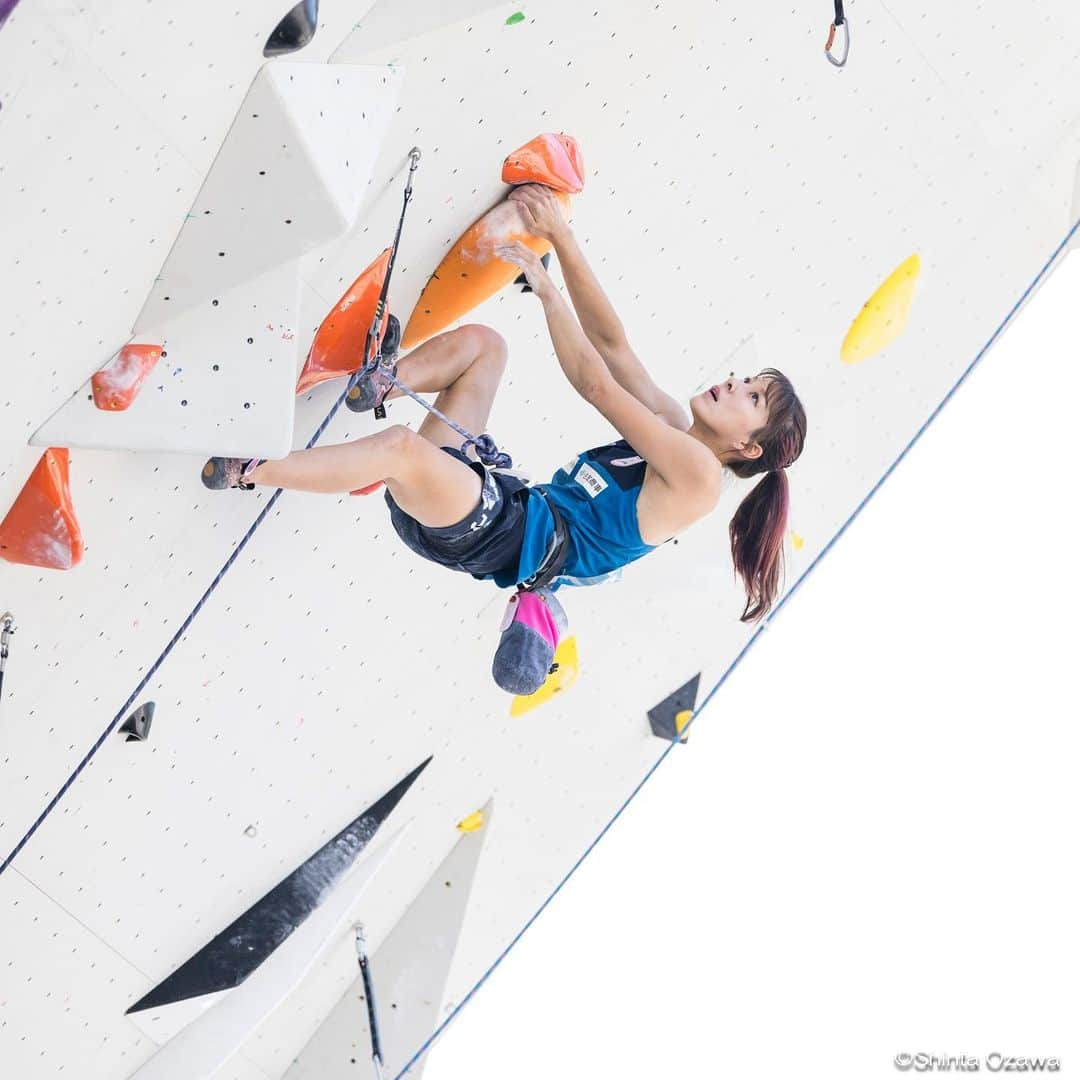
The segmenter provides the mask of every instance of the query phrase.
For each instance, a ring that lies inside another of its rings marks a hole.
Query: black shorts
[[[457,448],[442,446],[442,450],[473,468],[481,478],[483,485],[480,499],[472,512],[456,524],[444,527],[423,526],[398,506],[387,489],[383,496],[390,510],[393,527],[406,546],[425,559],[449,568],[469,573],[478,578],[500,571],[516,573],[523,541],[528,493],[528,487],[515,476],[492,472]]]

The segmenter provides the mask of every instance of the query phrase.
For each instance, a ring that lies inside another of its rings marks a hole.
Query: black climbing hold
[[[120,732],[127,734],[126,742],[137,741],[147,741],[155,709],[155,703],[151,701],[141,706],[132,713],[120,728]]]
[[[529,293],[533,291],[527,282],[526,275],[523,273],[514,280],[513,284],[522,286],[521,293]],[[551,253],[550,251],[541,257],[541,262],[545,269],[549,268]]]
[[[264,57],[270,58],[289,54],[298,51],[310,43],[317,29],[318,11],[318,0],[300,0],[281,20],[267,41],[263,51]]]
[[[336,835],[128,1010],[129,1014],[239,986],[313,912],[323,898],[352,865],[429,762],[430,756]]]
[[[700,679],[700,672],[689,681],[671,694],[648,712],[649,723],[653,734],[668,741],[679,738],[681,742],[686,743],[686,735],[680,737],[675,718],[682,712],[695,709]]]

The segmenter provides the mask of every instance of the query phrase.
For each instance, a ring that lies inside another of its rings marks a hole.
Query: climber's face
[[[725,449],[743,450],[753,443],[754,434],[766,426],[768,419],[766,400],[766,379],[748,376],[741,379],[733,377],[712,386],[691,400],[691,409],[694,419],[719,439]]]

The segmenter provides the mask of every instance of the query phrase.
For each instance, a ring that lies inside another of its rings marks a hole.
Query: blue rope
[[[464,997],[445,1018],[406,1063],[393,1080],[401,1080],[493,973],[512,949],[548,906],[673,750],[688,733],[693,723],[761,635],[768,628],[787,602],[881,486],[998,338],[1080,228],[1080,220],[1077,220],[1020,298],[930,416],[921,426],[897,458],[858,505],[839,530],[797,580],[796,584],[787,592],[768,619],[761,624],[693,713],[680,735],[674,737],[616,812],[522,928],[511,940]]]

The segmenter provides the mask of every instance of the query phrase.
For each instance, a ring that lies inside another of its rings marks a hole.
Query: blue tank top
[[[573,461],[556,471],[550,483],[530,486],[523,540],[516,577],[502,573],[491,575],[500,587],[510,587],[530,577],[540,565],[554,531],[553,517],[539,488],[543,488],[565,520],[569,535],[569,551],[563,569],[550,585],[553,590],[563,585],[592,585],[617,577],[622,567],[656,549],[642,541],[637,520],[637,500],[648,465],[624,439],[579,453]]]

